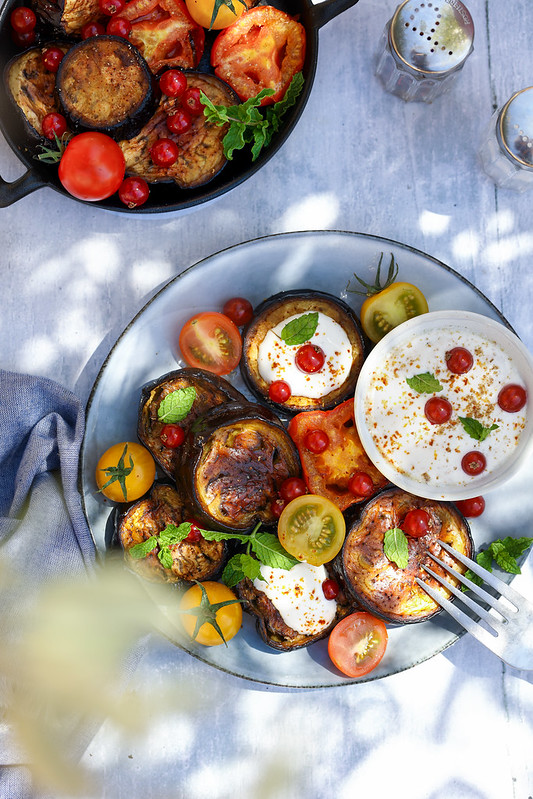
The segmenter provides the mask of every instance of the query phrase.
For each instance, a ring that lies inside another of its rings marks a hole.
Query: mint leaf
[[[133,558],[138,559],[146,557],[152,551],[157,548],[158,544],[157,538],[156,536],[152,536],[147,539],[131,547],[128,552]]]
[[[468,417],[458,417],[466,432],[474,439],[481,442],[485,440],[491,432],[499,428],[497,424],[493,424],[489,427],[484,427],[480,421],[474,418]]]
[[[441,391],[443,387],[436,377],[427,371],[426,373],[422,373],[406,379],[406,381],[410,387],[416,392],[420,394],[427,393],[435,393]]]
[[[289,346],[302,344],[311,339],[315,332],[318,324],[318,312],[310,312],[294,319],[285,325],[281,332],[281,339]]]
[[[183,541],[189,534],[192,526],[190,522],[185,522],[177,526],[173,524],[168,524],[161,532],[158,537],[158,542],[163,546],[168,546]]]
[[[385,532],[384,539],[384,553],[389,560],[396,563],[400,569],[405,569],[408,564],[408,550],[407,539],[401,528],[391,528]]]
[[[231,540],[237,540],[243,543],[249,542],[250,538],[250,534],[245,534],[229,533],[218,531],[211,531],[200,529],[201,533],[206,540],[218,541]]]
[[[164,397],[158,408],[158,420],[166,423],[176,423],[183,420],[189,413],[196,397],[196,389],[192,386],[181,388],[171,392]]]
[[[262,532],[260,533],[251,533],[251,546],[253,551],[261,563],[272,568],[279,568],[289,570],[300,561],[285,551],[276,535],[270,533]]]
[[[164,567],[170,569],[173,564],[173,559],[170,550],[167,546],[161,546],[160,550],[158,554],[158,558]]]
[[[533,538],[523,537],[516,538],[508,537],[491,542],[487,548],[477,554],[476,560],[479,565],[491,572],[492,572],[493,560],[504,571],[514,574],[522,573],[516,559],[526,550],[533,545]],[[466,570],[465,575],[476,584],[481,586],[484,581],[470,570]]]
[[[283,98],[273,105],[266,107],[265,113],[268,126],[265,130],[265,146],[269,145],[273,136],[281,127],[282,123],[282,119],[287,110],[295,104],[302,90],[305,81],[302,73],[300,72],[294,75],[288,88]]]
[[[509,554],[516,558],[520,556],[523,552],[533,545],[533,538],[525,537],[513,538],[509,537],[498,540],[502,543]]]
[[[229,587],[233,587],[246,577],[252,580],[258,579],[264,581],[260,571],[261,565],[257,559],[246,553],[241,553],[233,556],[227,563],[222,575],[222,581]]]

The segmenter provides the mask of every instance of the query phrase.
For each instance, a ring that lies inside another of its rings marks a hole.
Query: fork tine
[[[461,591],[458,587],[454,586],[446,581],[443,577],[427,566],[422,567],[427,572],[466,606],[480,617],[496,631],[502,626],[502,622],[498,618],[491,615],[486,609],[479,605],[472,599]],[[486,594],[489,599],[494,602],[494,598],[487,594],[481,589],[482,593]],[[454,572],[451,568],[449,571]]]

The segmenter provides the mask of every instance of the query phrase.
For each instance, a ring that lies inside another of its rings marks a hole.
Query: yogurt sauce
[[[497,404],[498,392],[509,383],[525,384],[512,361],[501,346],[470,331],[466,332],[450,327],[414,337],[406,344],[395,347],[373,372],[365,401],[365,415],[372,438],[378,450],[396,471],[430,485],[453,484],[457,486],[474,485],[476,478],[465,473],[461,465],[462,458],[468,451],[478,451],[485,455],[487,464],[480,478],[499,468],[516,446],[525,425],[527,405],[517,413],[506,413]],[[431,424],[425,416],[423,407],[431,396],[444,397],[451,403],[453,410],[450,420],[443,424]],[[445,354],[454,347],[464,347],[474,356],[474,363],[471,370],[461,375],[452,374],[447,368]],[[433,374],[444,388],[434,394],[419,394],[407,384],[406,379],[427,372]],[[463,427],[458,417],[470,417],[478,420],[487,428],[494,424],[498,425],[483,442],[472,438]]]
[[[314,635],[329,627],[335,618],[337,606],[336,601],[326,599],[322,589],[322,584],[328,577],[325,566],[316,567],[302,562],[287,570],[261,565],[261,573],[267,582],[255,578],[253,582],[256,589],[265,593],[277,609],[285,622],[290,628],[304,635]]]
[[[325,363],[321,370],[311,374],[300,371],[295,362],[295,356],[301,345],[288,345],[280,338],[283,327],[293,320],[303,315],[297,314],[285,319],[268,332],[258,348],[258,367],[260,375],[269,386],[273,381],[283,380],[290,386],[292,395],[317,399],[342,386],[349,376],[353,360],[352,346],[342,326],[325,314],[319,312],[317,328],[309,342],[320,347],[325,355]]]

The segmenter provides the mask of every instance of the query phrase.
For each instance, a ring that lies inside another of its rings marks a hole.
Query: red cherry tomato
[[[22,6],[16,8],[11,12],[10,19],[12,29],[18,34],[24,34],[33,31],[36,25],[37,19],[35,14],[31,8]]]
[[[307,485],[303,479],[296,477],[287,478],[279,487],[279,491],[280,497],[288,503],[297,497],[307,494]]]
[[[117,36],[124,38],[128,38],[132,30],[132,25],[130,21],[123,17],[112,17],[107,24],[106,29],[106,34]]]
[[[461,461],[461,465],[464,472],[472,476],[476,476],[482,473],[486,467],[486,458],[481,452],[475,451],[470,451],[464,455]]]
[[[238,329],[225,315],[215,312],[204,312],[198,314],[187,321],[180,332],[179,341],[179,347],[183,358],[189,366],[207,370],[218,375],[225,375],[234,370],[240,361],[242,349],[242,340]]]
[[[460,512],[466,517],[470,517],[474,518],[480,516],[483,512],[485,508],[485,500],[481,495],[473,498],[458,501],[455,503]]]
[[[196,87],[191,87],[186,89],[182,96],[181,101],[182,103],[187,109],[192,116],[198,116],[203,114],[204,108],[200,98],[200,89]]]
[[[12,39],[17,46],[24,48],[31,46],[36,40],[36,34],[35,30],[31,30],[23,32],[12,31]]]
[[[356,612],[342,619],[335,627],[330,635],[328,643],[328,653],[335,666],[348,677],[358,677],[366,675],[379,664],[385,652],[388,638],[385,623],[366,612]]]
[[[132,209],[141,206],[147,201],[150,192],[148,184],[143,178],[133,177],[129,177],[124,180],[119,188],[119,198],[125,205]]]
[[[176,448],[182,445],[185,439],[185,433],[182,427],[176,424],[169,423],[164,426],[160,434],[160,439],[165,446],[172,449]]]
[[[231,319],[238,327],[243,326],[249,323],[253,316],[253,308],[251,304],[247,299],[240,297],[234,297],[226,302],[223,308],[223,313]]]
[[[177,98],[181,97],[187,88],[187,79],[185,73],[178,69],[169,69],[163,73],[159,79],[159,86],[162,93],[168,97]]]
[[[166,138],[162,138],[157,140],[156,140],[150,149],[150,155],[154,164],[165,167],[170,166],[175,163],[179,155],[179,150],[177,145],[173,140]]]
[[[447,399],[439,397],[432,397],[425,404],[424,410],[426,418],[433,424],[442,424],[446,422],[451,418],[452,412],[452,408],[451,404]]]
[[[322,587],[323,593],[325,598],[329,600],[335,599],[338,595],[339,591],[339,586],[337,582],[333,579],[327,579],[322,583]]]
[[[42,121],[42,132],[44,137],[51,140],[55,138],[54,134],[60,138],[66,132],[67,124],[65,117],[61,114],[56,112],[51,112],[46,114]]]
[[[73,137],[69,142],[61,158],[58,171],[59,178],[63,186],[72,196],[85,201],[98,201],[109,197],[118,190],[124,178],[125,166],[125,161],[123,153],[118,144],[108,136],[99,132],[85,132]]]
[[[300,347],[296,353],[295,360],[296,364],[301,371],[308,373],[315,373],[319,371],[323,368],[325,361],[325,355],[322,349],[315,345],[309,344],[305,344]]]
[[[179,135],[188,131],[192,125],[192,119],[188,111],[183,108],[178,108],[174,113],[168,116],[166,122],[167,128],[171,133]]]
[[[283,403],[287,401],[291,396],[291,390],[289,385],[284,381],[278,380],[271,383],[269,387],[269,398],[274,402],[279,403]]]
[[[473,365],[473,356],[468,350],[462,347],[456,347],[447,352],[445,356],[448,370],[455,374],[463,374],[469,371]]]
[[[81,37],[83,40],[94,37],[94,36],[103,35],[106,33],[105,27],[101,23],[95,22],[90,22],[83,26],[81,30]]]
[[[364,472],[356,472],[351,477],[348,484],[349,491],[355,496],[362,497],[370,496],[374,491],[374,484],[370,476]]]
[[[99,0],[99,6],[101,13],[107,16],[112,16],[122,11],[125,5],[125,0]]]
[[[429,529],[430,517],[428,512],[422,508],[418,508],[412,510],[407,513],[401,525],[401,528],[405,534],[414,537],[420,537],[426,534]]]
[[[527,394],[526,390],[523,386],[516,384],[508,384],[501,389],[498,396],[498,404],[500,408],[506,412],[512,413],[520,411],[525,405],[527,401]]]
[[[64,53],[62,49],[56,46],[51,46],[44,51],[42,55],[42,62],[45,68],[50,72],[57,72],[60,63],[64,56]]]
[[[311,430],[305,435],[303,443],[306,449],[314,454],[318,454],[324,452],[329,445],[329,438],[326,432],[319,429]]]
[[[271,511],[273,516],[278,519],[281,515],[281,514],[287,503],[281,498],[278,498],[272,502],[270,506]]]
[[[203,537],[200,528],[194,519],[189,518],[185,520],[185,521],[191,524],[191,528],[189,533],[185,540],[195,542],[200,541]]]

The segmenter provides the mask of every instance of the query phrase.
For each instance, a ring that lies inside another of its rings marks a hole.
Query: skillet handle
[[[34,191],[47,185],[47,183],[39,178],[30,170],[29,170],[18,179],[12,182],[7,182],[0,177],[0,208],[6,207],[28,195]]]
[[[324,2],[309,6],[314,27],[320,28],[344,11],[356,4],[359,0],[324,0]]]

